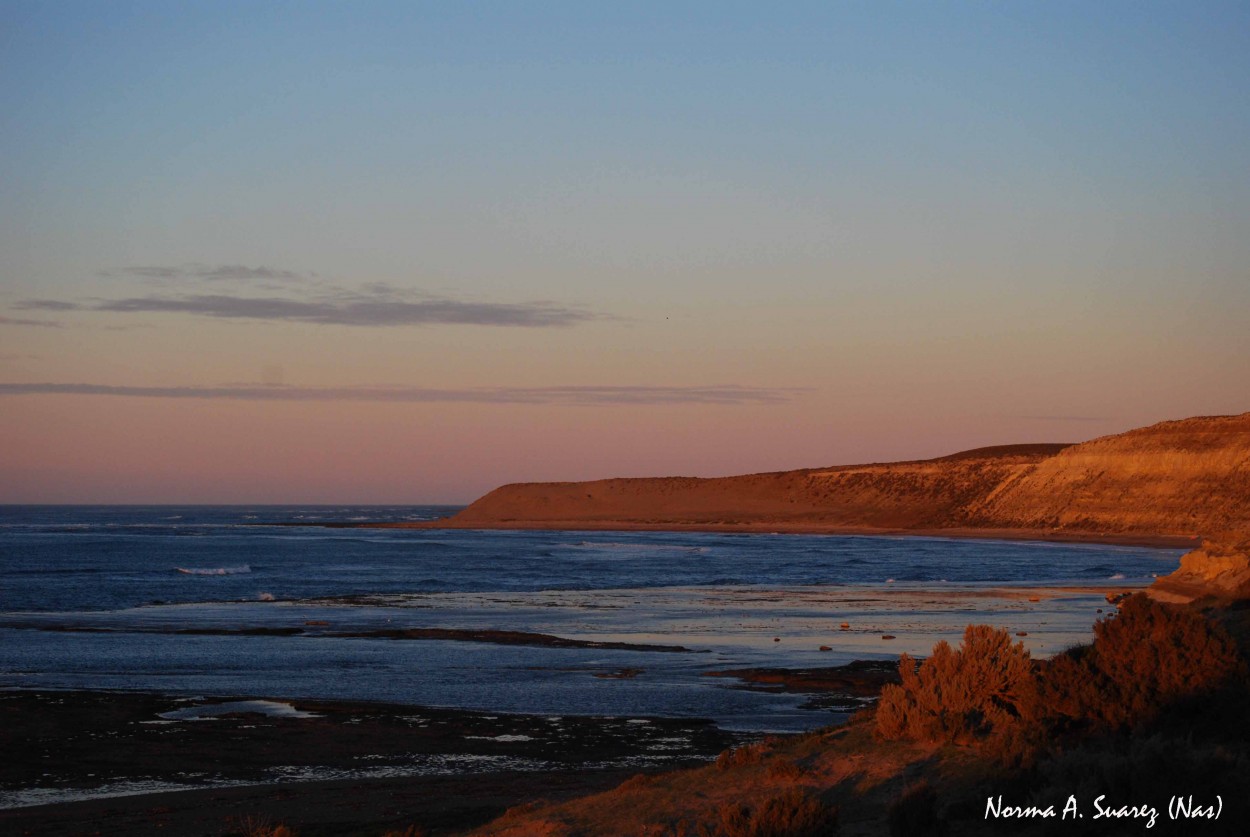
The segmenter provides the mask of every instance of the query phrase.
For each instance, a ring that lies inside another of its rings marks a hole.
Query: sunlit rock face
[[[1234,416],[1202,417],[1162,423],[1075,445],[1041,461],[1026,474],[968,508],[969,523],[1011,528],[1054,528],[1062,530],[1174,536],[1211,537],[1222,531],[1250,529],[1250,413]]]
[[[1224,541],[1206,540],[1199,549],[1193,550],[1182,557],[1180,567],[1173,573],[1156,581],[1147,593],[1160,601],[1186,602],[1207,596],[1238,599],[1250,598],[1250,535],[1234,532],[1223,534]]]
[[[671,526],[711,524],[785,528],[804,525],[923,530],[992,529],[1080,537],[1084,535],[1197,539],[1228,531],[1250,531],[1250,413],[1234,416],[1200,417],[1162,423],[1074,445],[1020,445],[986,448],[928,461],[846,466],[712,479],[676,478],[618,479],[579,483],[538,483],[503,486],[480,499],[452,521],[452,525],[559,525],[610,524]]]

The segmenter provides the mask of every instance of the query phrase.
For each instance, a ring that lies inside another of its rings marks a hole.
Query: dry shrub
[[[543,802],[540,800],[530,800],[532,801],[523,802],[508,808],[495,821],[503,823],[526,819],[543,807]]]
[[[778,758],[769,763],[767,769],[767,776],[771,779],[782,781],[796,781],[802,778],[805,773],[804,769],[794,761]]]
[[[614,789],[613,793],[621,793],[630,792],[653,785],[657,779],[654,776],[642,773],[638,773],[623,782]]]
[[[887,739],[908,738],[921,741],[968,742],[996,733],[1003,734],[1037,716],[1037,683],[1030,658],[1022,643],[1013,644],[1007,632],[982,625],[966,627],[961,648],[956,652],[944,640],[936,645],[931,656],[919,668],[907,654],[901,655],[899,667],[902,684],[883,687],[876,715],[877,733]]]
[[[572,837],[576,834],[581,834],[562,822],[545,820],[527,821],[505,829],[499,833],[508,837]]]
[[[1194,610],[1160,604],[1138,593],[1121,603],[1118,615],[1101,619],[1095,626],[1095,643],[1055,657],[1043,673],[1042,701],[1057,718],[1078,725],[1091,722],[1117,727],[1128,726],[1153,719],[1165,706],[1184,698],[1210,693],[1244,670],[1235,645],[1228,633]]]
[[[389,830],[384,833],[382,837],[428,837],[428,833],[423,827],[413,824],[402,830]]]
[[[875,718],[877,732],[882,738],[965,743],[982,739],[1006,764],[1028,765],[1048,732],[1080,731],[1092,726],[1126,727],[1152,719],[1167,706],[1186,698],[1210,693],[1244,671],[1236,646],[1226,631],[1193,610],[1160,604],[1138,593],[1121,603],[1118,615],[1105,617],[1094,626],[1095,642],[1057,655],[1037,674],[1026,650],[1005,632],[985,626],[968,626],[958,652],[942,641],[919,668],[907,654],[900,658],[901,685],[883,687]]]
[[[298,837],[298,831],[284,824],[274,824],[268,817],[249,815],[232,822],[231,834],[240,834],[244,837]]]
[[[837,809],[827,805],[815,795],[798,788],[792,788],[766,800],[755,808],[737,803],[726,804],[718,810],[716,823],[700,828],[700,837],[823,837],[836,833],[838,824]]]
[[[945,824],[939,816],[937,795],[933,788],[925,781],[905,788],[901,795],[890,807],[887,814],[889,833],[892,837],[938,837],[946,833]]]
[[[771,746],[771,740],[766,740],[737,748],[733,748],[722,751],[716,759],[716,764],[719,769],[725,770],[760,763],[764,758]]]

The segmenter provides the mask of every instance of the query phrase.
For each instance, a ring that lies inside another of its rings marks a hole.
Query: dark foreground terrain
[[[40,787],[70,794],[122,783],[135,790],[171,782],[189,789],[0,810],[0,833],[19,835],[129,834],[247,834],[259,823],[287,823],[304,835],[377,835],[416,824],[434,833],[464,829],[489,821],[510,806],[539,797],[555,799],[606,789],[639,772],[707,761],[735,739],[708,722],[683,719],[510,715],[371,703],[292,701],[289,707],[318,717],[272,716],[249,708],[284,710],[281,704],[244,704],[239,711],[202,718],[162,719],[162,713],[198,714],[194,710],[241,699],[189,699],[142,693],[18,691],[0,694],[0,800],[11,804],[19,790]]]

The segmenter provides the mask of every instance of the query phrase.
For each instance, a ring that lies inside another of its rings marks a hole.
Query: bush
[[[715,763],[719,769],[723,770],[755,764],[762,762],[766,754],[771,748],[773,742],[769,738],[756,743],[722,751],[718,756]]]
[[[1212,692],[1244,670],[1234,642],[1227,632],[1193,610],[1158,603],[1138,593],[1121,603],[1118,615],[1106,617],[1095,624],[1095,643],[1058,656],[1049,663],[1042,679],[1042,699],[1054,717],[1076,726],[1091,722],[1114,727],[1130,726],[1154,718],[1162,708],[1181,699]]]
[[[241,835],[245,837],[298,837],[298,831],[284,824],[274,824],[265,816],[253,816],[249,815],[237,820],[232,820],[229,833]]]
[[[837,809],[828,806],[817,797],[801,789],[793,788],[768,799],[755,809],[739,803],[732,803],[722,806],[718,812],[718,820],[714,825],[700,828],[701,837],[824,837],[835,833],[838,825]]]
[[[654,776],[642,773],[638,773],[623,782],[614,789],[614,792],[621,793],[625,793],[630,792],[644,788],[654,784],[656,780]]]
[[[805,770],[797,763],[783,758],[779,758],[769,762],[766,772],[769,779],[792,782],[801,779],[805,774]]]
[[[1021,643],[1013,644],[1007,632],[982,625],[966,628],[960,650],[954,651],[944,640],[936,645],[931,656],[918,667],[906,653],[899,659],[900,685],[888,685],[883,688],[876,715],[876,730],[882,738],[965,743],[996,733],[1004,734],[1037,715],[1037,683],[1029,655]]]

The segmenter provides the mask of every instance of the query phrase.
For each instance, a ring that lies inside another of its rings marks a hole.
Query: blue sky
[[[616,423],[566,404],[558,415],[507,403],[467,416],[448,407],[410,407],[410,426],[438,427],[439,446],[497,439],[497,456],[472,478],[431,477],[418,499],[462,498],[505,478],[571,478],[657,470],[715,473],[946,453],[951,446],[1097,435],[1168,417],[1246,410],[1250,247],[1250,6],[1231,3],[23,3],[0,1],[0,360],[11,432],[51,446],[47,418],[67,409],[127,409],[95,388],[213,388],[260,381],[341,393],[343,386],[429,388],[656,387],[656,404],[630,406],[634,443],[653,455],[612,456]],[[776,388],[765,409],[699,401],[707,386]],[[432,441],[347,399],[389,445],[426,449]],[[261,399],[243,423],[259,437],[313,421],[308,413],[268,414]],[[146,499],[168,488],[135,475],[133,496]],[[378,497],[400,500],[398,478],[378,478]],[[514,462],[505,452],[521,446],[554,452]],[[144,402],[184,424],[188,407]],[[689,411],[675,414],[671,394],[688,387]],[[40,496],[70,496],[61,484],[40,480]],[[584,446],[559,456],[571,426]],[[690,441],[674,449],[654,441],[673,432]],[[79,385],[76,396],[29,384]],[[223,469],[213,491],[230,492],[231,473]]]

